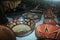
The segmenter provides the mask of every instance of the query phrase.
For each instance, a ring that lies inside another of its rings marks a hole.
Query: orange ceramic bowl
[[[54,39],[59,40],[60,38],[60,29],[58,27],[48,24],[42,24],[38,26],[35,31],[37,37],[39,38],[50,39]]]

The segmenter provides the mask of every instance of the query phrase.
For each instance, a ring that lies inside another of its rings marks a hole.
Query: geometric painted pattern
[[[38,26],[35,31],[37,36],[40,38],[53,38],[51,39],[55,38],[53,39],[59,39],[60,37],[60,28],[57,27],[49,24],[42,24]]]

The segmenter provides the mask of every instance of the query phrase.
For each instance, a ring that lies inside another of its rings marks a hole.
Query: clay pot
[[[38,26],[35,30],[35,31],[37,38],[48,40],[54,40],[52,39],[56,40],[60,40],[60,29],[56,26],[55,26],[48,24],[42,24]]]
[[[47,9],[45,15],[45,17],[53,18],[53,14],[52,9]]]
[[[13,31],[8,28],[4,26],[0,25],[0,40],[16,40],[16,38]]]

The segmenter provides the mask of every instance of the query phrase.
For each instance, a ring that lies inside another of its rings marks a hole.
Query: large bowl
[[[13,20],[8,22],[7,26],[10,28],[12,29],[10,30],[13,30],[15,32],[16,36],[21,37],[29,35],[31,32],[32,34],[32,32],[34,29],[35,22],[33,20],[29,19],[23,19],[25,20],[18,18],[17,18],[13,19]]]
[[[55,26],[48,24],[40,24],[36,29],[35,31],[37,38],[43,40],[43,39],[46,40],[60,40],[60,28],[59,28],[56,26]]]

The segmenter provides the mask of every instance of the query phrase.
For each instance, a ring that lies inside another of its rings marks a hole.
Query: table
[[[35,29],[30,35],[23,37],[16,37],[16,40],[37,40],[37,38],[35,34]],[[43,14],[41,17],[41,20],[40,21],[36,23],[35,28],[40,24],[43,24],[44,16]]]

